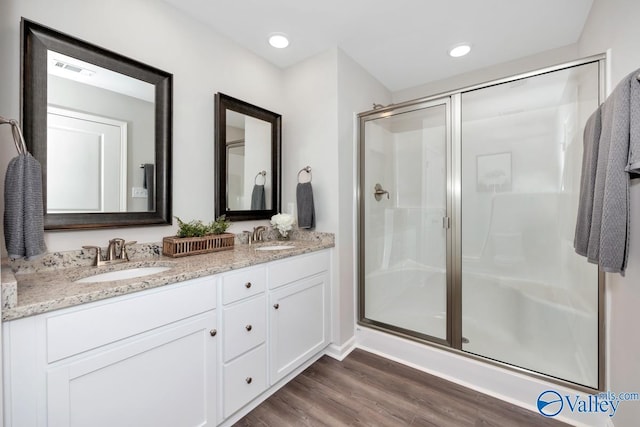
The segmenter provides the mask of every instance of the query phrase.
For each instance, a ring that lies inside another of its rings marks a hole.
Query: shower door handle
[[[442,218],[443,222],[443,228],[448,229],[452,228],[451,227],[451,218],[446,216]]]
[[[383,195],[386,194],[388,200],[390,197],[389,192],[383,189],[381,185],[377,183],[374,188],[374,193],[373,193],[376,200],[376,201],[380,201]]]

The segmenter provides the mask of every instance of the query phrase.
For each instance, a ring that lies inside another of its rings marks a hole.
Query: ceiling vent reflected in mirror
[[[90,77],[96,73],[94,71],[86,69],[58,60],[54,59],[53,66],[57,68],[62,69],[76,73],[79,73],[85,76]]]
[[[155,101],[155,85],[100,66],[86,62],[74,57],[51,50],[47,51],[47,59],[48,63],[47,72],[49,76],[54,76],[72,81],[89,85],[152,103]]]

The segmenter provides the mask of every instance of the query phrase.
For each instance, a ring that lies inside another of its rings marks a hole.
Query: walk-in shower
[[[597,390],[603,386],[602,288],[603,280],[596,267],[574,253],[573,242],[582,160],[582,131],[585,121],[596,108],[602,93],[604,58],[594,57],[441,95],[359,114],[359,323],[421,341],[435,343],[470,355]]]

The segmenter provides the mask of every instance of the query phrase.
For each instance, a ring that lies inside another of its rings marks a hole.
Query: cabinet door
[[[159,329],[140,338],[80,357],[55,367],[51,366],[47,372],[48,426],[142,426],[167,427],[216,426],[216,340],[216,311],[210,311]]]
[[[271,293],[270,298],[270,336],[271,384],[274,384],[322,349],[328,344],[329,319],[328,312],[328,297],[327,274],[323,273],[294,283]]]

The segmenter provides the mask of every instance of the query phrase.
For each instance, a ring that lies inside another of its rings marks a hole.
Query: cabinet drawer
[[[258,267],[241,270],[237,272],[224,275],[222,281],[222,300],[223,304],[228,304],[260,293],[265,290],[266,278],[266,271],[265,267]]]
[[[273,263],[269,268],[269,288],[272,289],[328,270],[330,262],[329,257],[329,252],[325,250],[320,252],[295,257]]]
[[[210,276],[155,290],[87,305],[82,308],[58,312],[62,314],[49,316],[46,320],[47,338],[47,359],[49,363],[123,339],[215,308],[216,300],[215,277]]]
[[[263,345],[246,354],[224,367],[223,400],[224,398],[224,417],[227,418],[260,394],[266,389],[266,375],[267,371],[266,366],[266,347]]]
[[[226,307],[223,311],[223,329],[224,351],[224,362],[228,361],[236,357],[250,349],[264,343],[266,336],[266,298],[263,294],[263,296],[242,302],[236,305],[230,307]]]

